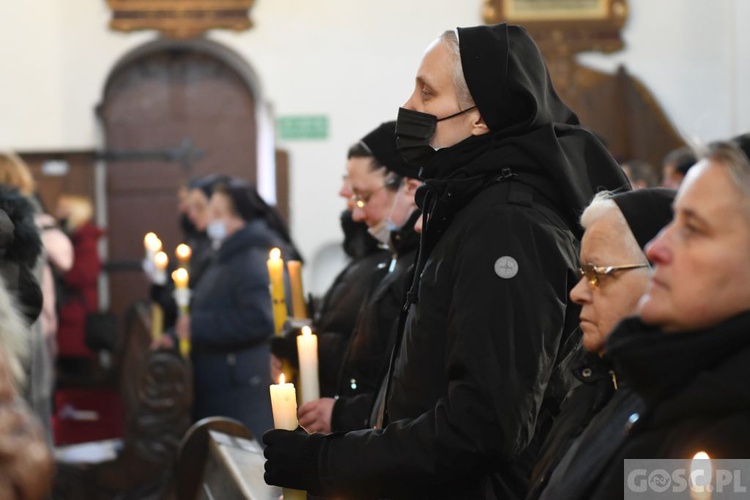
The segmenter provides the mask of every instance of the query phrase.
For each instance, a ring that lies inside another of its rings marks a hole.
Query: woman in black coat
[[[299,411],[300,425],[312,432],[349,431],[368,427],[371,407],[388,365],[394,342],[398,318],[412,274],[416,254],[419,244],[419,235],[413,228],[420,214],[416,207],[415,194],[421,183],[416,177],[419,170],[406,164],[396,150],[395,121],[382,124],[362,139],[361,144],[372,153],[371,163],[377,167],[371,175],[382,175],[385,188],[379,191],[361,191],[361,179],[355,179],[354,185],[359,199],[353,211],[354,220],[367,220],[368,213],[378,209],[368,204],[380,204],[388,228],[396,228],[387,230],[391,260],[384,275],[370,292],[359,311],[357,322],[339,373],[336,398],[326,397],[303,405]],[[385,191],[379,200],[374,197],[381,191]]]
[[[572,371],[580,383],[567,397],[545,443],[534,471],[528,499],[584,498],[589,479],[594,477],[597,466],[603,465],[600,461],[580,459],[587,452],[592,456],[601,457],[613,451],[623,439],[622,432],[606,433],[601,428],[617,421],[624,425],[629,415],[642,409],[642,401],[616,371],[606,355],[605,341],[617,323],[627,316],[635,314],[639,300],[645,291],[649,281],[649,265],[642,249],[672,218],[671,206],[675,191],[663,188],[651,188],[611,195],[608,191],[599,193],[582,214],[581,223],[585,230],[581,245],[581,278],[570,294],[571,299],[582,307],[580,316],[585,354]]]
[[[522,28],[500,25],[465,28],[447,34],[429,48],[416,75],[414,93],[399,114],[396,131],[401,153],[421,166],[425,197],[417,197],[425,217],[413,285],[408,293],[377,424],[383,429],[308,436],[274,429],[265,435],[266,482],[333,496],[411,498],[518,498],[525,495],[530,467],[552,416],[556,414],[567,389],[555,375],[575,338],[578,308],[567,299],[578,268],[577,216],[599,187],[614,189],[628,184],[621,170],[597,139],[579,125],[576,115],[554,94],[541,53]],[[456,84],[462,70],[467,86]]]
[[[608,339],[607,349],[615,366],[630,382],[635,391],[645,402],[644,410],[631,413],[626,426],[613,424],[613,432],[625,433],[625,439],[615,452],[606,457],[603,472],[597,475],[585,499],[621,498],[629,475],[627,459],[680,459],[688,469],[692,458],[701,450],[713,459],[750,459],[750,391],[747,382],[750,377],[750,216],[747,206],[750,201],[750,137],[738,141],[744,152],[733,143],[718,143],[711,146],[707,158],[690,169],[675,199],[675,218],[648,247],[646,254],[655,266],[652,280],[639,306],[639,318],[630,318],[619,325]],[[646,468],[646,477],[655,471],[642,462],[635,462],[636,468]],[[723,485],[723,492],[741,493],[732,485]]]
[[[218,249],[192,293],[190,314],[179,318],[176,327],[178,337],[191,339],[195,394],[194,419],[217,415],[231,417],[243,422],[256,436],[273,427],[269,393],[269,352],[268,339],[274,332],[267,266],[269,251],[277,246],[287,258],[299,258],[274,210],[267,206],[251,186],[236,180],[216,187],[210,201],[210,221],[208,232]]]

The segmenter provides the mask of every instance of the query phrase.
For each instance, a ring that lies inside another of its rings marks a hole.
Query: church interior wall
[[[377,124],[395,117],[397,109],[409,96],[419,60],[428,43],[444,29],[481,23],[481,1],[429,0],[364,0],[353,2],[337,0],[257,0],[251,12],[255,27],[244,33],[214,31],[207,37],[240,53],[259,75],[263,98],[277,116],[302,115],[327,115],[330,129],[326,140],[279,142],[290,153],[292,232],[300,247],[311,260],[316,252],[339,239],[338,214],[344,205],[337,195],[348,147]],[[104,0],[37,0],[33,2],[3,2],[0,17],[6,20],[0,38],[0,59],[5,63],[0,85],[0,147],[28,151],[61,150],[89,150],[101,147],[101,132],[93,110],[99,102],[105,80],[118,59],[132,49],[156,37],[155,32],[117,33],[108,30],[110,12]],[[743,29],[744,20],[750,19],[750,3],[742,0],[630,0],[630,18],[624,30],[625,49],[617,54],[584,54],[581,62],[608,72],[623,64],[652,91],[678,129],[691,138],[706,140],[722,138],[750,129],[750,98],[743,89],[750,88],[750,33]]]

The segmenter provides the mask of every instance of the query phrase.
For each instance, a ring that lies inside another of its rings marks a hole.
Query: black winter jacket
[[[314,327],[318,336],[319,371],[320,393],[321,397],[332,397],[337,394],[338,382],[349,341],[357,323],[357,318],[368,295],[387,272],[387,264],[390,258],[388,250],[377,245],[377,241],[367,233],[366,225],[352,221],[350,212],[343,212],[342,217],[342,226],[345,236],[344,248],[352,259],[336,277],[321,301],[320,311],[316,315]]]
[[[509,180],[490,184],[455,215],[425,259],[418,288],[418,302],[411,306],[393,368],[386,417],[389,423],[377,440],[369,443],[367,434],[349,433],[324,445],[321,461],[325,489],[326,469],[336,470],[337,490],[362,499],[364,494],[411,498],[520,498],[525,494],[527,477],[538,445],[530,447],[537,427],[546,427],[568,388],[554,387],[554,395],[546,391],[552,374],[577,320],[578,308],[568,303],[567,294],[576,281],[578,245],[575,237],[563,221],[539,201],[545,198],[531,186]],[[422,238],[428,246],[432,234],[429,219]],[[366,460],[359,450],[359,445],[368,447]]]
[[[607,462],[603,473],[597,475],[598,481],[585,498],[590,499],[622,498],[623,492],[625,459],[648,458],[685,459],[687,465],[697,451],[705,451],[712,459],[750,459],[750,389],[746,381],[750,378],[750,312],[746,312],[719,325],[698,331],[666,334],[653,327],[646,326],[637,318],[626,319],[616,328],[608,340],[607,349],[616,367],[645,401],[646,409],[633,413],[626,426],[619,426],[620,432],[625,431],[626,437],[617,451]]]
[[[374,398],[386,373],[395,338],[399,316],[412,275],[414,262],[419,244],[419,235],[414,229],[414,225],[421,212],[415,211],[401,229],[391,233],[392,260],[388,268],[388,272],[381,280],[366,301],[358,319],[357,328],[350,342],[345,362],[341,372],[337,397],[332,416],[332,431],[346,431],[367,428]]]
[[[541,458],[535,469],[528,498],[583,500],[588,499],[589,491],[597,476],[604,468],[608,460],[624,440],[623,430],[631,414],[642,411],[643,402],[622,377],[618,377],[610,363],[600,359],[595,355],[589,354],[585,363],[575,371],[583,383],[575,389],[567,399],[550,433]]]

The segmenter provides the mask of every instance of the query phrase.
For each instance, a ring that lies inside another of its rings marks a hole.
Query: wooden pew
[[[229,500],[278,500],[282,489],[266,485],[263,479],[264,458],[261,446],[254,440],[250,431],[241,422],[225,417],[210,417],[197,422],[187,433],[181,446],[177,462],[175,484],[176,498],[183,500],[212,500],[216,499]]]
[[[81,500],[110,498],[155,500],[173,498],[174,462],[180,442],[190,425],[193,393],[192,384],[192,369],[189,362],[172,351],[151,351],[150,305],[139,301],[131,307],[126,316],[124,332],[115,355],[115,372],[125,412],[125,427],[121,450],[113,460],[92,464],[58,462],[52,498]]]

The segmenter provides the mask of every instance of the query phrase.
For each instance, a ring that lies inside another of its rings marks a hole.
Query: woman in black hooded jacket
[[[561,362],[578,339],[573,336],[578,310],[568,299],[569,289],[577,282],[578,215],[598,188],[626,188],[627,179],[599,141],[579,125],[576,115],[563,104],[554,92],[540,51],[521,27],[501,25],[466,28],[446,34],[428,49],[417,74],[415,91],[396,120],[400,151],[405,158],[421,165],[426,187],[420,204],[425,216],[415,280],[407,297],[389,373],[376,414],[379,429],[338,434],[305,436],[291,431],[271,431],[265,435],[266,482],[332,495],[349,495],[355,498],[519,498],[525,494],[530,464],[568,386],[559,376]]]

